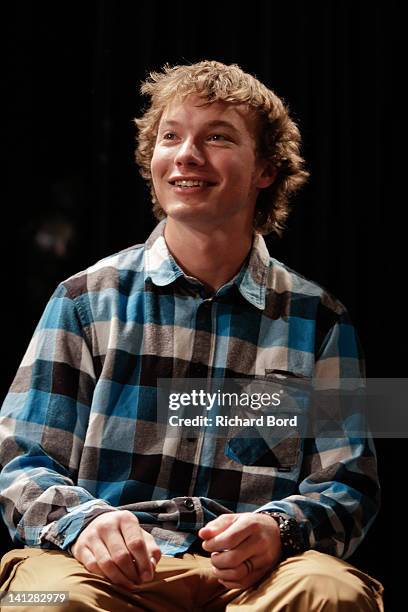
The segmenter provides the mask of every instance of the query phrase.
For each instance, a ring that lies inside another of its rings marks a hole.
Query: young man
[[[196,437],[187,437],[181,426],[177,435],[165,436],[156,419],[157,378],[264,379],[270,373],[296,380],[360,377],[362,365],[357,339],[344,307],[326,292],[269,256],[261,234],[281,230],[288,211],[288,198],[307,178],[299,152],[300,135],[280,98],[237,66],[207,61],[152,73],[141,90],[151,98],[150,108],[136,123],[139,129],[137,160],[150,185],[155,214],[161,221],[147,242],[105,259],[61,284],[48,304],[3,407],[0,424],[1,500],[5,521],[16,541],[27,547],[9,552],[2,561],[1,590],[70,591],[71,610],[233,610],[237,605],[252,610],[382,610],[381,584],[340,559],[352,554],[378,512],[378,487],[374,447],[368,438],[284,440],[259,454],[251,438],[236,446],[201,429]]]

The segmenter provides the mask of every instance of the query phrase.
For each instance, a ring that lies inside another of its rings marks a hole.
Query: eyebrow
[[[231,123],[227,121],[223,120],[219,120],[215,119],[210,121],[205,124],[205,127],[221,127],[229,129],[238,134],[240,133],[238,129]],[[177,127],[183,124],[174,120],[167,120],[162,123],[160,128],[167,127]]]

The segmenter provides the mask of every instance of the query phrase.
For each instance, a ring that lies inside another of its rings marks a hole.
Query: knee
[[[332,611],[341,612],[378,612],[378,607],[372,591],[362,581],[355,577],[334,576],[325,574],[311,574],[302,577],[299,582],[299,587],[303,593],[305,599],[308,603],[308,609],[310,612],[323,610],[328,612]]]
[[[78,571],[77,575],[73,574],[68,574],[64,576],[54,577],[48,577],[42,589],[44,591],[62,593],[66,594],[66,602],[62,605],[44,607],[44,612],[86,612],[115,609],[114,588],[106,581],[98,576],[86,573],[82,571]]]
[[[370,577],[343,561],[324,554],[310,551],[303,560],[299,562],[297,569],[298,588],[307,605],[307,610],[319,610],[342,612],[379,612],[376,595],[371,587],[373,582]]]
[[[109,597],[111,585],[99,576],[90,573],[75,559],[58,551],[44,551],[37,549],[28,549],[25,555],[20,554],[5,560],[3,576],[8,580],[6,592],[34,592],[41,598],[35,603],[36,611],[52,612],[71,611],[78,612],[111,608],[99,608],[97,604],[99,593],[102,592],[101,597]],[[18,609],[22,612],[26,610],[31,612],[33,603],[26,607],[21,601]],[[50,594],[55,594],[56,601],[42,601],[42,597],[48,598]],[[2,610],[15,609],[3,604]],[[62,603],[61,596],[65,595],[65,599]]]

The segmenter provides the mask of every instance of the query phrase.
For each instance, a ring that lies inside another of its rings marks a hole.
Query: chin
[[[191,215],[197,216],[197,214],[201,214],[204,212],[206,203],[204,202],[199,202],[176,202],[162,206],[164,211],[168,217],[179,218],[187,217]]]

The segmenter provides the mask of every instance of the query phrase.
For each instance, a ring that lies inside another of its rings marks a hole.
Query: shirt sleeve
[[[85,327],[81,321],[79,307],[69,295],[65,286],[60,284],[51,298],[41,318],[0,412],[0,503],[4,519],[15,542],[28,546],[67,549],[87,524],[100,513],[115,510],[106,501],[95,498],[83,488],[75,485],[78,474],[78,467],[88,423],[93,392],[96,380],[94,363]]]
[[[379,487],[375,448],[364,421],[364,411],[357,412],[350,421],[351,431],[346,420],[341,423],[342,435],[326,437],[318,434],[304,439],[302,468],[298,488],[299,493],[271,503],[258,509],[282,512],[297,520],[302,530],[306,548],[312,548],[342,558],[349,557],[363,539],[379,510]],[[337,380],[340,389],[347,380],[360,381],[364,387],[364,361],[358,337],[344,308],[337,316],[320,340],[316,354],[314,382],[324,387],[325,380],[330,384]]]

